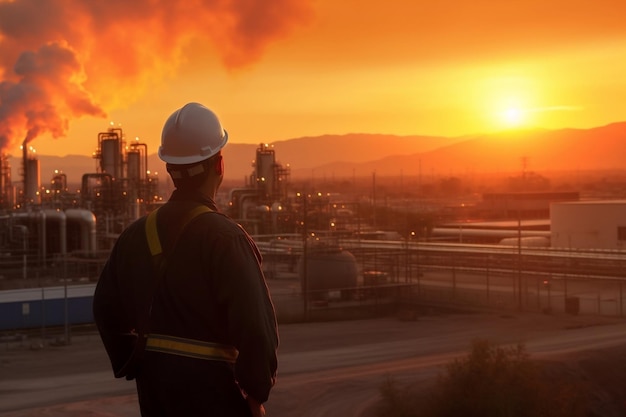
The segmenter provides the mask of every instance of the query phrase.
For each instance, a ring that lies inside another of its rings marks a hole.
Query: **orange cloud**
[[[26,0],[0,1],[0,151],[22,140],[29,140],[45,132],[59,138],[66,133],[70,120],[85,115],[105,116],[106,112],[136,98],[149,88],[173,73],[184,59],[218,57],[226,67],[235,68],[250,64],[260,57],[267,43],[288,34],[294,27],[308,20],[310,10],[307,4],[298,0],[257,1],[253,0],[189,0],[182,2],[163,0],[110,1],[58,0],[52,1]],[[203,49],[193,51],[194,57],[185,56],[192,41]]]

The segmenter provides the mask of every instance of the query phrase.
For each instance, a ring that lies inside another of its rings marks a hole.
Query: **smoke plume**
[[[298,0],[187,0],[183,1],[157,0],[47,0],[0,0],[0,152],[23,141],[27,142],[41,134],[48,133],[56,138],[64,136],[72,119],[88,115],[106,117],[106,113],[135,99],[150,87],[170,76],[184,63],[197,59],[207,60],[215,56],[228,68],[242,67],[258,59],[268,43],[286,35],[309,18],[310,12],[306,2]]]

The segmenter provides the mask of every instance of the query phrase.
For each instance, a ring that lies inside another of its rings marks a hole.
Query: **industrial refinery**
[[[487,193],[471,204],[458,204],[454,196],[433,204],[424,193],[394,197],[377,190],[377,177],[323,191],[310,181],[292,179],[290,167],[279,163],[273,146],[261,143],[256,149],[250,173],[242,186],[222,187],[217,206],[252,234],[263,255],[265,276],[281,288],[275,296],[288,295],[279,308],[279,320],[287,321],[381,313],[396,309],[412,312],[433,305],[568,312],[624,316],[623,273],[625,265],[624,201],[582,202],[578,192],[511,192]],[[91,297],[101,269],[118,235],[132,222],[165,202],[158,176],[148,166],[148,146],[136,140],[127,140],[121,128],[112,128],[96,135],[95,172],[83,173],[78,189],[70,189],[64,172],[57,172],[43,185],[37,154],[25,143],[22,148],[19,178],[12,178],[7,156],[0,157],[0,330],[86,323],[91,323]],[[578,211],[585,209],[584,222]]]
[[[33,275],[45,280],[60,277],[59,264],[63,264],[62,276],[69,277],[77,274],[89,278],[97,269],[96,261],[112,244],[117,236],[128,223],[151,210],[161,199],[158,193],[158,179],[150,173],[147,164],[147,145],[136,141],[126,142],[121,129],[112,128],[97,135],[97,148],[94,154],[98,168],[96,172],[83,174],[79,190],[69,190],[66,174],[56,171],[47,186],[41,182],[40,162],[32,148],[26,143],[22,144],[21,178],[15,182],[11,177],[11,168],[5,155],[0,160],[0,253],[2,257],[2,278],[6,283],[18,277],[22,278],[22,285],[31,287]]]
[[[11,288],[17,286],[29,287],[42,284],[33,280],[34,275],[43,280],[60,277],[58,267],[63,262],[63,277],[93,280],[120,232],[133,221],[150,212],[168,197],[160,194],[158,175],[151,173],[148,164],[148,145],[137,140],[127,141],[121,128],[111,128],[97,135],[97,147],[93,155],[97,168],[96,172],[83,173],[78,190],[69,189],[65,173],[56,171],[48,184],[42,184],[39,159],[32,148],[23,143],[19,180],[12,177],[8,158],[4,154],[0,160],[0,261],[1,267],[0,285]],[[261,144],[257,150],[252,172],[245,187],[229,189],[229,202],[223,209],[253,234],[295,232],[293,214],[288,210],[287,187],[290,171],[276,162],[274,150],[268,145]]]
[[[101,269],[119,234],[132,222],[153,210],[168,198],[160,193],[158,177],[148,167],[148,145],[137,140],[127,141],[121,128],[111,128],[98,134],[95,153],[96,171],[82,174],[79,188],[71,190],[64,172],[55,172],[49,183],[41,181],[40,162],[35,151],[26,143],[22,144],[20,178],[12,178],[9,159],[3,154],[0,164],[0,329],[27,328],[41,326],[44,315],[46,326],[71,323],[91,322],[91,297]],[[221,208],[244,225],[252,233],[294,233],[295,225],[287,197],[289,170],[276,163],[274,150],[268,145],[260,145],[246,186],[228,190],[228,202]],[[61,304],[70,299],[71,312]]]

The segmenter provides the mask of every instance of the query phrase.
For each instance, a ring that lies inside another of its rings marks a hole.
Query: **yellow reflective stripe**
[[[150,213],[147,218],[145,226],[146,234],[150,251],[153,256],[155,256],[162,253],[162,249],[157,230],[156,219],[157,208]]]
[[[146,350],[159,352],[207,360],[216,360],[234,363],[238,356],[238,351],[235,347],[220,344],[201,341],[197,340],[157,334],[150,334],[147,339]]]

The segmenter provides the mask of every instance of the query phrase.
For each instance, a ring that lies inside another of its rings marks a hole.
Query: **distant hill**
[[[293,178],[365,176],[375,172],[379,175],[453,175],[469,172],[520,172],[524,163],[528,170],[538,171],[626,169],[626,121],[592,129],[532,130],[462,137],[403,136],[376,134],[327,135],[316,137],[304,137],[270,143],[276,153],[277,162],[285,166],[289,163]],[[84,173],[96,172],[96,161],[91,156],[69,155],[64,157],[39,155],[42,182],[48,181],[57,168],[67,175],[69,183],[79,183]],[[244,144],[230,143],[224,150],[226,162],[226,180],[244,183],[245,179],[253,172],[252,164],[258,144]],[[165,166],[154,153],[148,157],[149,170],[165,175]],[[13,173],[13,181],[20,180],[21,162],[15,156],[9,159]]]
[[[536,130],[510,132],[461,138],[453,143],[423,152],[400,155],[390,155],[360,163],[354,162],[338,162],[316,165],[315,176],[333,176],[337,177],[369,175],[375,171],[378,175],[436,175],[445,176],[466,173],[505,173],[520,172],[524,169],[537,172],[564,171],[626,170],[626,121],[592,129]],[[311,176],[310,170],[296,168],[292,171],[294,176]]]

